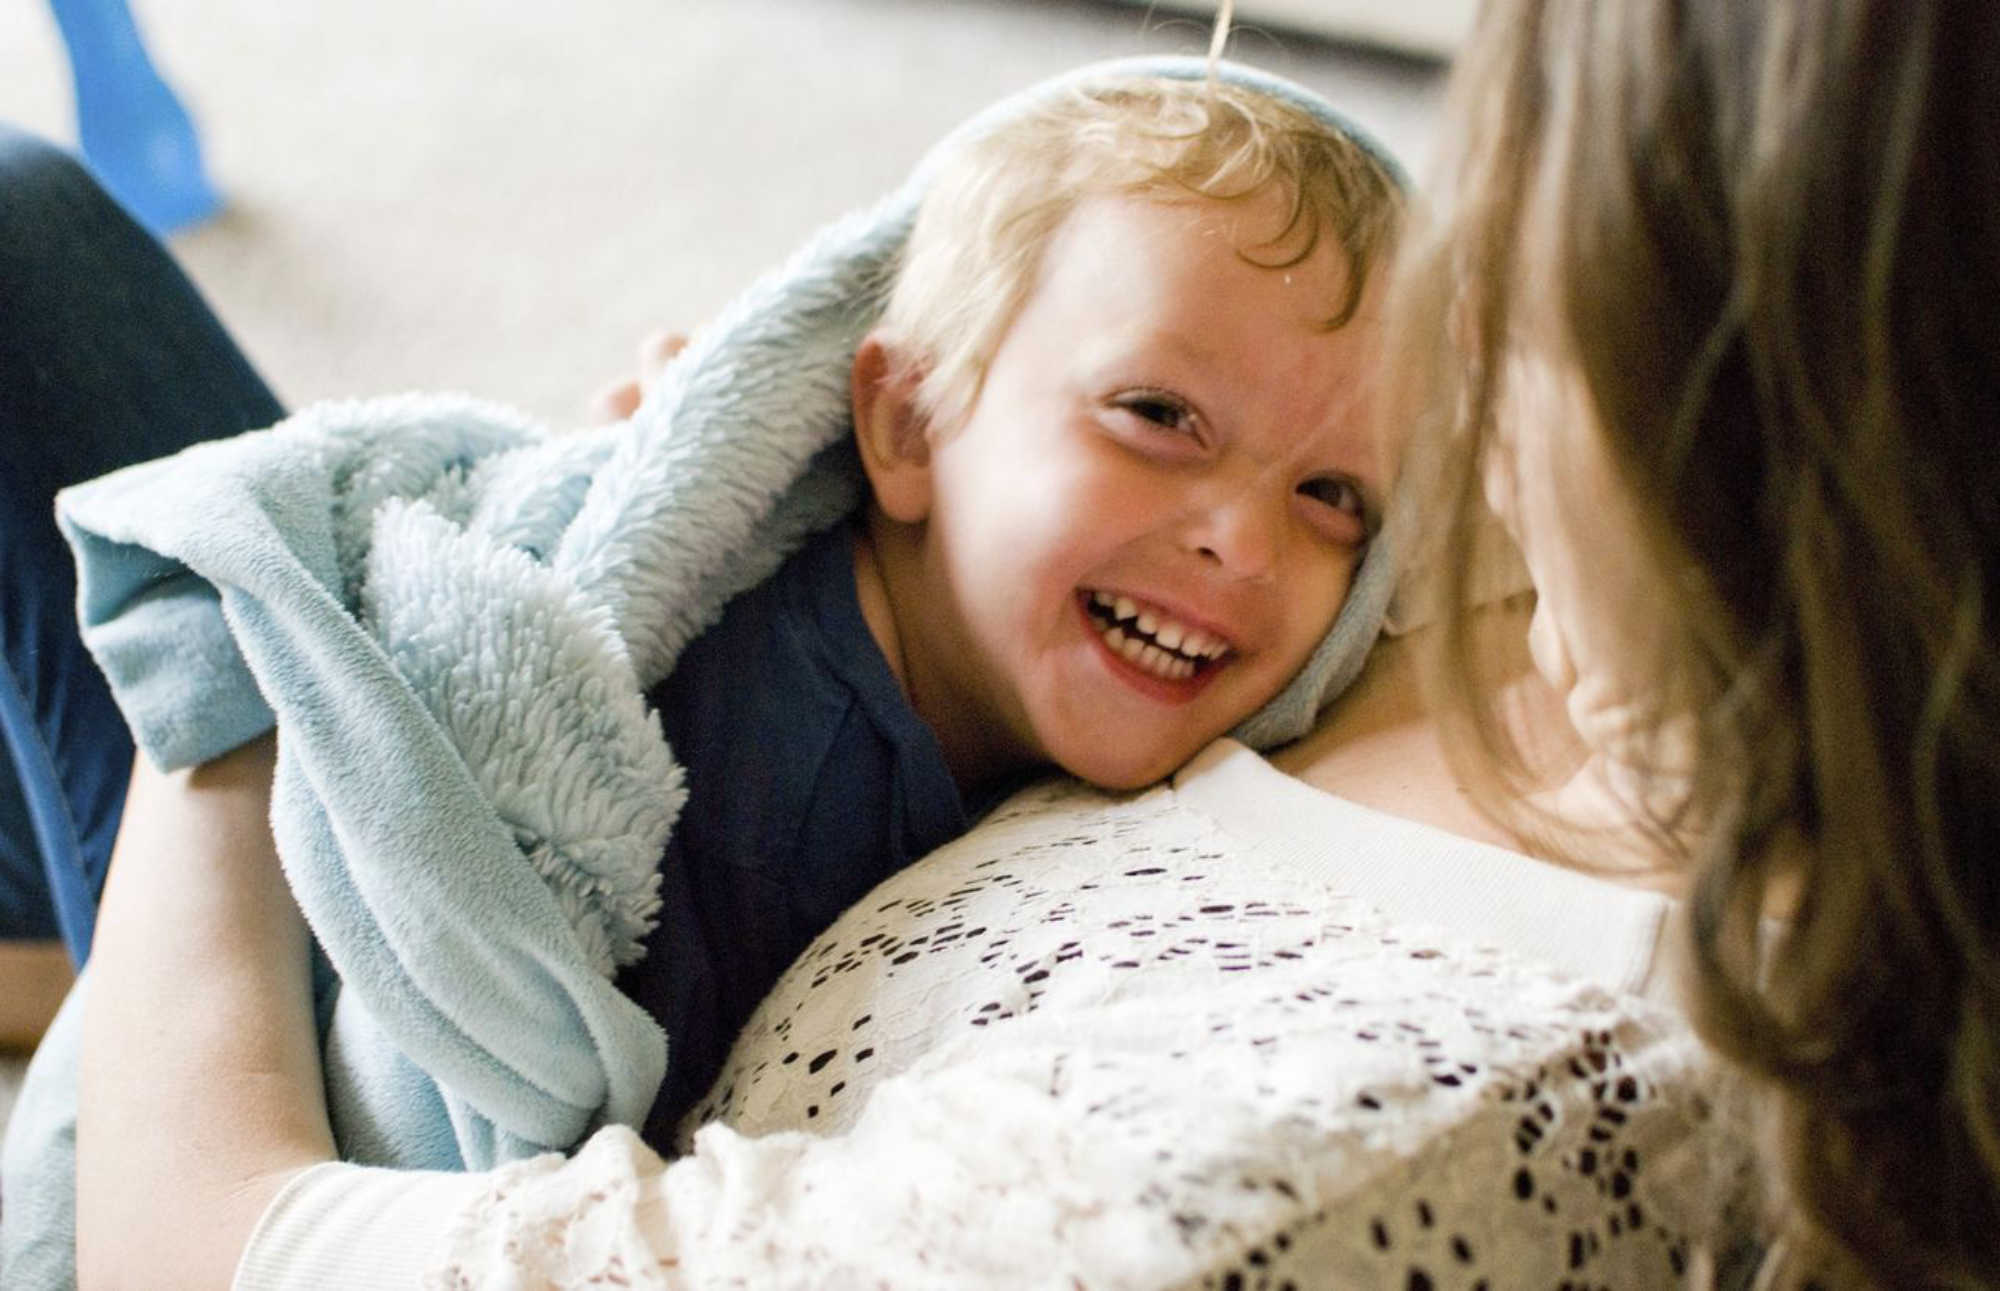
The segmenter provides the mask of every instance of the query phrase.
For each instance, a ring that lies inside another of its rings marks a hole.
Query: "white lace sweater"
[[[267,1212],[239,1270],[238,1288],[923,1287],[1642,1287],[1680,1285],[1707,1246],[1726,1241],[1744,1176],[1739,1137],[1717,1114],[1698,1046],[1669,1012],[1640,997],[1656,981],[1668,903],[1359,808],[1292,781],[1240,746],[1222,742],[1165,788],[1117,798],[1061,783],[1024,792],[961,841],[882,885],[806,951],[752,1020],[707,1102],[691,1113],[685,1155],[665,1163],[622,1127],[602,1130],[579,1151],[464,1177],[324,1166],[304,1174]]]

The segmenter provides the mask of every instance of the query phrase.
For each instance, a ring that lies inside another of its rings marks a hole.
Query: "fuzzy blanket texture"
[[[558,435],[505,409],[457,396],[421,395],[313,406],[270,430],[204,445],[76,487],[59,500],[59,519],[79,558],[81,624],[145,754],[164,769],[193,765],[279,727],[272,821],[286,873],[323,954],[320,988],[329,1106],[345,1158],[408,1168],[479,1169],[577,1143],[602,1123],[642,1124],[670,1058],[660,1028],[612,985],[614,972],[637,957],[658,909],[658,861],[683,797],[679,770],[643,697],[732,596],[764,579],[807,538],[851,514],[865,495],[848,424],[848,371],[926,184],[927,160],[898,191],[826,229],[703,328],[626,423]],[[75,1063],[84,976],[39,1053],[7,1132],[0,1246],[8,1287],[73,1286]],[[1295,738],[1359,668],[1390,599],[1394,561],[1378,539],[1335,628],[1298,681],[1237,733],[1259,747]],[[939,147],[1080,80],[1137,74],[1205,76],[1203,61],[1146,59],[1095,65],[994,105]],[[1224,64],[1224,76],[1259,86],[1359,134],[1316,94],[1248,69]]]

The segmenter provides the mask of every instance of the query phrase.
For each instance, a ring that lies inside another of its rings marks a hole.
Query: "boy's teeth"
[[[1143,608],[1133,598],[1092,590],[1088,599],[1093,608],[1102,612],[1101,619],[1111,620],[1102,630],[1103,639],[1112,650],[1143,669],[1168,679],[1183,680],[1194,675],[1200,662],[1220,657],[1228,652],[1226,642],[1203,631],[1178,622],[1149,607]]]

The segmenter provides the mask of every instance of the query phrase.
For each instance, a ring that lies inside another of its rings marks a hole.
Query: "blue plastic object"
[[[220,198],[205,173],[196,129],[187,111],[153,65],[125,0],[49,0],[69,53],[74,81],[79,140],[85,161],[106,189],[151,232],[161,235],[208,218],[220,207]]]

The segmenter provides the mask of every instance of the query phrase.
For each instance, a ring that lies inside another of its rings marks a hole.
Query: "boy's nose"
[[[1284,510],[1283,499],[1274,499],[1267,488],[1240,487],[1212,500],[1192,517],[1183,541],[1201,558],[1217,566],[1220,572],[1233,579],[1254,580],[1269,578],[1274,573],[1283,540]]]

